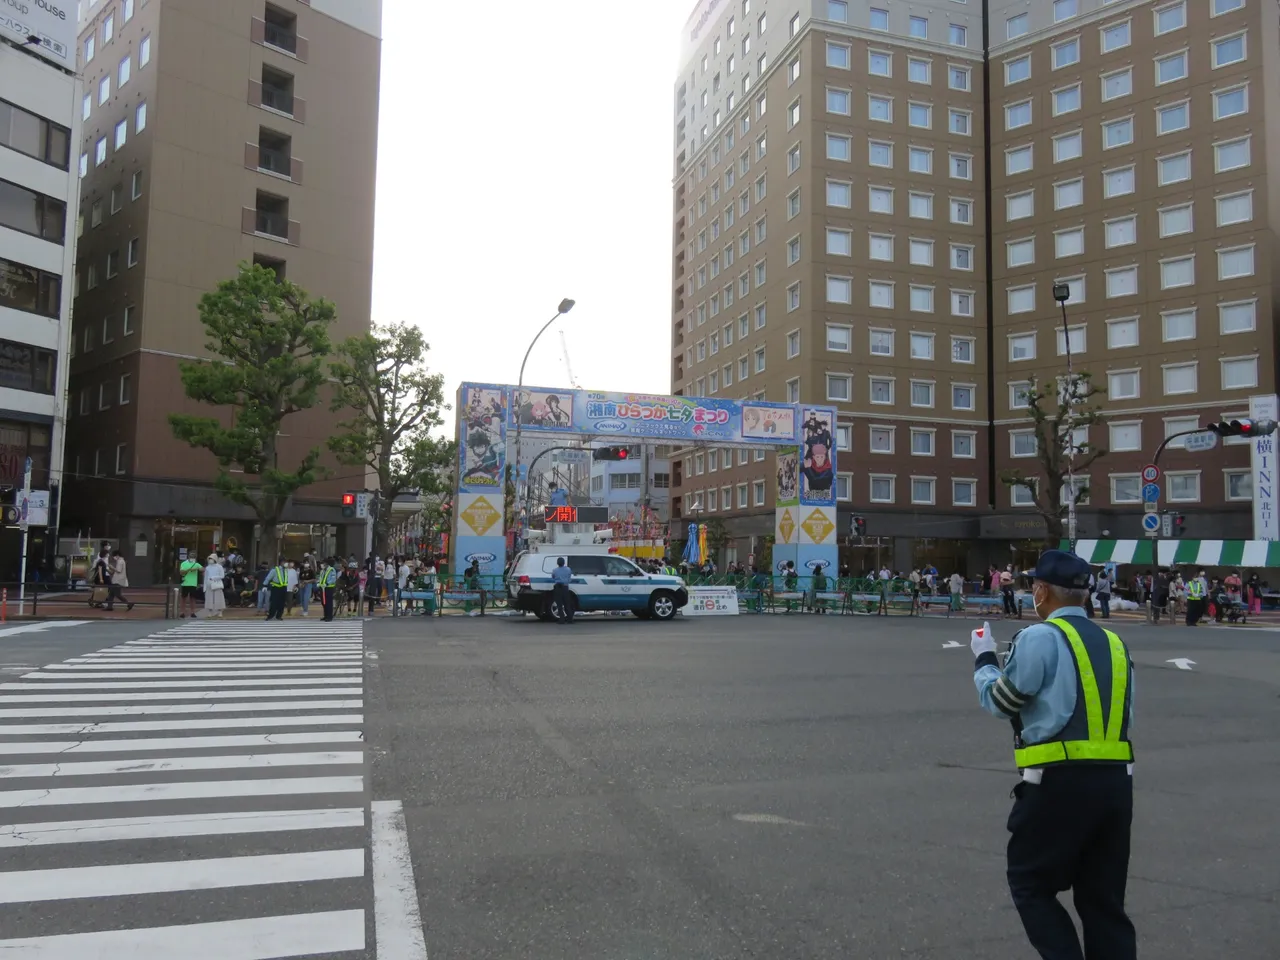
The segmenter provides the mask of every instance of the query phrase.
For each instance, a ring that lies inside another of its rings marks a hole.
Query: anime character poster
[[[795,411],[793,407],[742,403],[742,438],[747,439],[758,439],[775,441],[795,439]]]
[[[832,410],[818,408],[804,408],[802,418],[801,429],[800,500],[806,504],[833,504],[835,500],[835,472],[833,442]]]
[[[460,440],[461,471],[459,489],[495,489],[501,486],[505,460],[505,391],[495,386],[463,385],[460,410],[463,418]]]
[[[574,392],[570,390],[557,391],[533,388],[526,388],[515,391],[513,415],[524,430],[571,431],[574,425],[573,409],[574,405]]]
[[[778,453],[776,460],[776,476],[777,488],[776,503],[778,507],[794,505],[799,502],[798,480],[799,470],[799,458],[795,452]]]

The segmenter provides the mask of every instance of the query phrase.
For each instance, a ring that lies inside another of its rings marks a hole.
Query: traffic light
[[[593,449],[593,460],[598,461],[624,461],[628,459],[629,453],[627,446],[608,446]]]
[[[1277,430],[1277,421],[1265,418],[1257,419],[1242,418],[1208,424],[1205,429],[1214,433],[1221,437],[1233,437],[1237,436],[1249,438],[1271,435]]]
[[[855,516],[853,519],[853,529],[856,536],[863,537],[866,535],[866,518],[859,516]]]
[[[1172,518],[1173,532],[1173,537],[1181,537],[1185,532],[1185,523],[1186,519],[1185,515],[1177,514]]]
[[[353,493],[345,493],[341,495],[342,518],[355,518],[356,514],[356,495]]]

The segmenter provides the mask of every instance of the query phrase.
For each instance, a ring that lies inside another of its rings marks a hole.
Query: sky
[[[669,384],[673,96],[681,30],[694,0],[649,0],[637,5],[589,0],[487,0],[483,5],[453,0],[384,0],[373,302],[374,323],[415,322],[427,333],[431,369],[445,374],[448,399],[462,380],[515,384],[528,342],[567,296],[577,305],[542,335],[529,358],[523,382],[537,386],[569,386],[560,331],[565,333],[574,379],[584,388],[667,393]]]

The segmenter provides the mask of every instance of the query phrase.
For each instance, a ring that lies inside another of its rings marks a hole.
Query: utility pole
[[[1068,538],[1070,551],[1074,553],[1077,540],[1076,490],[1074,468],[1076,446],[1074,442],[1074,427],[1076,396],[1076,387],[1073,374],[1072,356],[1066,307],[1066,303],[1070,298],[1070,287],[1066,284],[1053,284],[1053,296],[1060,306],[1062,315],[1067,372],[1067,381],[1065,391],[1067,429],[1068,481]]]

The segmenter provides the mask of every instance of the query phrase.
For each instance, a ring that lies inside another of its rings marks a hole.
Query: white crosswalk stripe
[[[363,724],[363,629],[361,623],[197,621],[8,678],[0,686],[0,957],[27,960],[242,960],[301,957],[367,960],[375,955],[366,931],[372,919],[369,875],[370,827]]]

